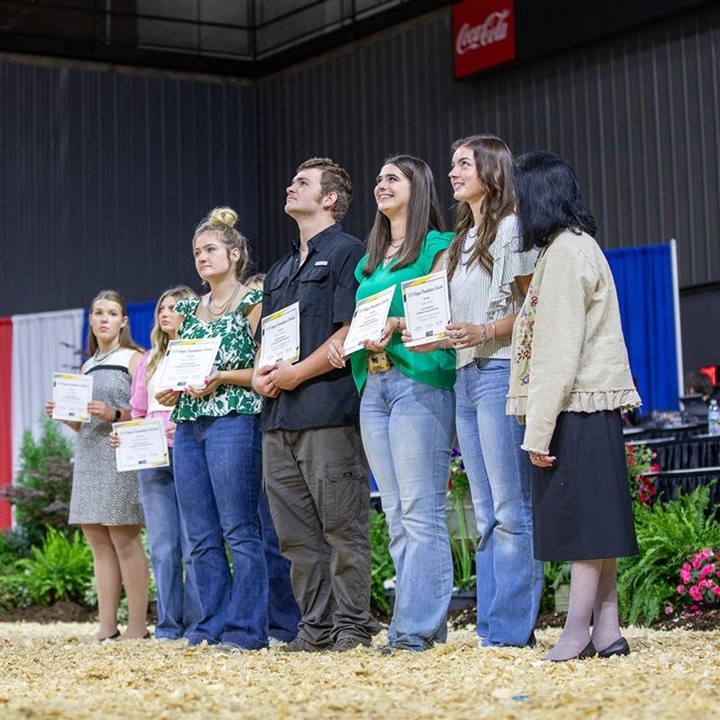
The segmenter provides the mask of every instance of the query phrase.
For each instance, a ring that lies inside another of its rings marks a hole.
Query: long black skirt
[[[550,447],[550,454],[557,457],[553,467],[545,469],[532,466],[532,489],[535,557],[541,560],[564,561],[612,558],[632,555],[638,553],[627,473],[621,420],[619,411],[601,411],[592,413],[564,412],[559,415]]]

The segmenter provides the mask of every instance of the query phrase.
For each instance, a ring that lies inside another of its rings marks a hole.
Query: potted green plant
[[[460,453],[453,449],[447,495],[448,506],[447,523],[453,562],[453,578],[454,594],[450,609],[458,609],[472,605],[476,600],[476,590],[475,552],[477,544],[476,523],[471,501],[469,481]]]

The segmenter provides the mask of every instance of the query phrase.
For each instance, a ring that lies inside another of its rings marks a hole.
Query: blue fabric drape
[[[156,301],[145,301],[141,302],[128,303],[127,310],[129,324],[133,338],[137,344],[146,350],[150,348],[150,334],[154,321],[154,312]],[[88,315],[89,311],[85,313],[82,336],[84,340],[84,351],[87,347],[87,341],[89,329]]]
[[[617,289],[625,339],[628,349],[631,369],[643,402],[642,412],[679,409],[677,376],[678,377],[673,289],[671,244],[663,244],[638,247],[607,250],[605,254],[612,271]]]

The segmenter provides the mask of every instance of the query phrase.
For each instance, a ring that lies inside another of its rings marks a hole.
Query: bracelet
[[[491,321],[492,333],[492,335],[491,340],[494,341],[496,337],[496,325],[494,321]]]
[[[487,329],[485,324],[484,324],[479,325],[479,326],[481,337],[481,344],[485,344],[487,341]]]

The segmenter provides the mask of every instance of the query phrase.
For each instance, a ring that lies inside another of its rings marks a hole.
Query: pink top
[[[161,418],[166,430],[176,425],[169,420],[173,408],[166,408],[158,403],[154,396],[158,389],[157,382],[162,373],[164,358],[157,365],[153,374],[148,383],[147,376],[147,365],[152,351],[148,351],[144,355],[137,367],[132,380],[130,402],[132,419],[143,418]],[[168,437],[168,447],[173,447],[173,438]]]

